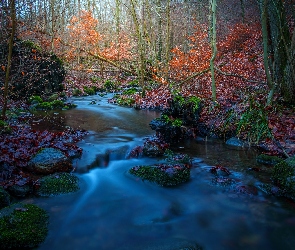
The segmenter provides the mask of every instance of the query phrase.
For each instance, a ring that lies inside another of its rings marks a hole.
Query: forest
[[[176,185],[187,180],[192,163],[188,155],[173,152],[184,140],[200,138],[205,141],[213,139],[225,142],[234,137],[235,146],[254,149],[262,155],[260,162],[272,165],[267,171],[270,176],[262,191],[295,202],[295,0],[99,0],[1,0],[0,7],[0,203],[0,209],[11,205],[15,218],[20,214],[30,212],[40,220],[36,223],[47,224],[48,217],[38,206],[13,203],[31,195],[47,196],[76,191],[75,187],[47,195],[46,178],[58,178],[64,187],[77,181],[72,160],[83,155],[83,149],[76,144],[89,134],[88,129],[80,129],[64,126],[60,129],[48,122],[38,126],[37,120],[53,119],[60,112],[69,112],[76,108],[75,98],[93,98],[89,105],[97,105],[95,97],[106,98],[109,104],[135,110],[148,110],[158,112],[159,116],[151,121],[149,125],[157,134],[145,140],[144,144],[135,146],[130,150],[128,158],[165,156],[169,163],[157,165],[152,170],[133,167],[129,173],[164,186]],[[39,230],[40,234],[20,236],[21,229],[16,226],[16,231],[7,233],[7,216],[0,213],[0,234],[0,243],[8,249],[19,247],[31,248],[40,245],[47,233],[47,229],[42,227],[31,231]],[[230,169],[216,163],[210,170],[217,178],[218,183],[229,182],[223,175],[230,175]],[[60,161],[50,168],[43,162],[56,156]],[[149,177],[149,171],[161,171],[160,180]],[[238,189],[251,194],[254,190],[244,185]],[[174,173],[178,179],[172,180],[166,176],[169,171]],[[43,152],[41,163],[35,158]],[[259,172],[258,167],[252,167],[253,171]],[[35,239],[30,241],[26,237]]]

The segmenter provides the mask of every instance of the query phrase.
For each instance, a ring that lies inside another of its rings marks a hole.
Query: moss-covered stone
[[[190,169],[185,166],[186,165],[180,164],[156,164],[158,165],[146,166],[136,166],[130,169],[129,172],[134,175],[139,177],[144,180],[148,180],[148,181],[157,183],[158,185],[165,186],[173,186],[186,182],[190,179]]]
[[[74,192],[78,190],[79,190],[79,181],[78,177],[72,174],[68,173],[57,173],[55,174],[49,175],[42,178],[38,181],[39,188],[37,190],[37,194],[40,196],[52,196],[57,195]]]
[[[25,204],[17,203],[19,204],[14,204],[1,210],[0,211],[0,243],[1,249],[30,249],[36,247],[43,242],[47,235],[48,216],[45,210],[42,209],[35,205],[29,204]]]
[[[295,156],[291,157],[286,159],[287,160],[282,161],[274,166],[272,173],[272,178],[274,182],[274,184],[278,186],[288,197],[295,197]]]
[[[283,162],[283,159],[279,157],[275,156],[267,155],[263,154],[259,154],[261,155],[258,155],[256,159],[258,163],[269,165],[275,165],[281,162],[282,160]]]
[[[69,158],[61,151],[57,149],[53,148],[45,148],[40,151],[29,161],[28,166],[27,168],[32,171],[33,171],[38,174],[51,174],[57,172],[69,172],[73,169],[72,164]]]
[[[0,209],[10,205],[10,196],[8,192],[3,189],[3,187],[0,187]]]

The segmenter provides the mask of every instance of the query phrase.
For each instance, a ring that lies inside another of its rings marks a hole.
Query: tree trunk
[[[262,30],[263,46],[263,50],[264,68],[265,72],[268,86],[270,90],[268,96],[266,105],[270,105],[272,101],[275,89],[275,85],[271,76],[271,70],[269,66],[269,58],[268,38],[269,36],[267,28],[267,22],[268,18],[267,11],[267,4],[268,0],[263,0],[263,2],[261,4],[261,18]]]
[[[16,15],[15,4],[15,0],[11,0],[11,4],[10,9],[11,7],[11,13],[12,27],[11,34],[9,42],[9,47],[8,60],[7,64],[6,71],[4,86],[4,100],[2,112],[2,118],[4,121],[7,108],[8,89],[8,85],[9,81],[10,73],[12,58],[12,54],[13,44],[16,27]]]
[[[279,86],[281,94],[285,101],[291,104],[295,104],[295,78],[294,67],[295,61],[294,48],[292,52],[292,40],[291,35],[289,31],[288,25],[285,13],[286,10],[283,1],[279,0],[270,0],[267,5],[268,11],[269,38],[270,46],[269,45],[270,53],[269,57],[271,58],[273,66],[273,81]]]
[[[211,14],[210,18],[211,20],[210,29],[210,33],[212,52],[212,56],[210,60],[210,66],[212,85],[212,98],[213,102],[216,102],[216,85],[215,81],[214,64],[215,59],[217,54],[216,37],[216,0],[209,0],[210,2],[210,6]]]

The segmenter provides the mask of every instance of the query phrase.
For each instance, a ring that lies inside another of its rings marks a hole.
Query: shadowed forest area
[[[150,155],[151,146],[158,151],[153,156],[163,155],[165,151],[189,138],[217,139],[225,141],[235,137],[240,147],[253,148],[264,155],[264,162],[278,163],[273,169],[271,181],[274,186],[264,187],[268,193],[295,201],[295,10],[295,0],[123,0],[36,0],[3,0],[0,4],[0,153],[0,208],[8,206],[12,198],[7,198],[6,193],[18,198],[37,193],[46,180],[41,179],[58,172],[67,173],[74,171],[71,160],[82,155],[82,149],[76,145],[89,131],[64,127],[60,130],[53,127],[41,128],[37,126],[40,113],[50,117],[55,112],[70,110],[76,107],[70,98],[92,96],[108,97],[108,103],[138,110],[159,110],[160,117],[153,120],[149,126],[156,132],[156,138],[147,139],[144,146],[134,148],[128,157],[137,157],[142,154]],[[61,164],[49,170],[40,163],[35,163],[35,157],[39,152],[45,153],[44,159],[54,156],[61,160]],[[47,217],[33,205],[16,205],[12,210],[18,213],[32,211],[38,215],[43,224]],[[42,229],[42,234],[26,245],[25,240],[17,242],[20,246],[34,247],[44,240],[46,229]],[[7,239],[0,235],[0,240],[9,250],[16,246],[10,244],[14,236]],[[0,215],[0,232],[4,233],[7,221]],[[225,167],[215,166],[211,171],[229,173]],[[190,161],[182,155],[187,160],[181,168],[187,170]],[[46,153],[42,150],[52,148],[59,151]],[[62,181],[68,177],[58,176]],[[169,159],[174,159],[170,152]]]

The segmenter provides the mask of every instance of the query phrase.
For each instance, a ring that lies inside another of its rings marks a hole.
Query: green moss
[[[26,47],[28,48],[37,50],[39,52],[43,51],[42,50],[42,48],[41,47],[30,40],[26,40],[22,41],[22,44]]]
[[[1,249],[27,249],[32,248],[38,246],[42,242],[43,242],[47,235],[47,231],[48,217],[46,211],[40,208],[35,205],[29,204],[15,204],[11,206],[0,210],[0,243]]]
[[[39,189],[37,190],[37,194],[41,196],[52,196],[57,195],[74,192],[78,190],[79,190],[79,181],[78,177],[72,174],[66,173],[55,173],[57,174],[52,174],[44,177],[40,179],[39,183],[40,185]]]
[[[43,110],[52,110],[53,108],[52,103],[50,102],[41,102],[43,103],[39,103],[36,107],[36,109]]]
[[[10,133],[12,130],[9,124],[2,120],[0,120],[0,134],[5,133]]]
[[[135,100],[131,98],[125,97],[121,97],[117,98],[117,104],[121,105],[122,106],[132,106],[133,103],[134,105],[135,101]]]
[[[158,164],[160,165],[146,166],[136,166],[130,169],[129,171],[130,173],[143,179],[143,180],[147,180],[151,182],[157,183],[158,185],[165,186],[174,186],[184,182],[187,182],[190,178],[190,171],[187,167],[179,165],[172,165],[166,164],[168,165]]]
[[[139,83],[137,79],[131,81],[127,84],[130,86],[136,87],[139,86]]]
[[[135,88],[130,88],[132,89],[128,89],[122,92],[124,93],[121,94],[126,95],[132,95],[136,93],[137,91],[137,89]]]
[[[106,80],[104,84],[104,88],[105,88],[109,90],[113,90],[117,88],[116,83],[115,82],[110,80]]]
[[[275,184],[279,186],[283,191],[290,194],[295,195],[295,156],[282,161],[274,166],[272,173],[272,178]]]
[[[245,133],[249,141],[257,144],[260,140],[267,138],[271,138],[272,136],[271,131],[268,126],[268,120],[266,112],[263,107],[252,107],[252,105],[250,105],[250,106],[241,116],[239,121],[237,125],[237,134]]]
[[[93,87],[89,87],[85,86],[83,88],[85,93],[89,95],[95,95],[95,89]]]
[[[51,102],[50,102],[53,109],[62,109],[64,106],[64,102],[60,100],[55,100]]]
[[[52,102],[53,101],[58,100],[59,96],[59,94],[55,93],[56,94],[52,94],[48,99],[48,101]]]
[[[279,157],[275,156],[266,155],[264,154],[260,154],[256,159],[258,163],[266,164],[267,165],[275,165],[281,162],[282,160],[283,162],[283,159]]]
[[[76,89],[73,90],[73,96],[78,96],[82,94],[82,91],[81,90],[76,88]]]
[[[29,101],[30,104],[42,103],[43,101],[41,97],[39,96],[31,96],[28,101]]]
[[[101,78],[96,76],[92,76],[90,79],[92,83],[96,83],[102,80]]]

